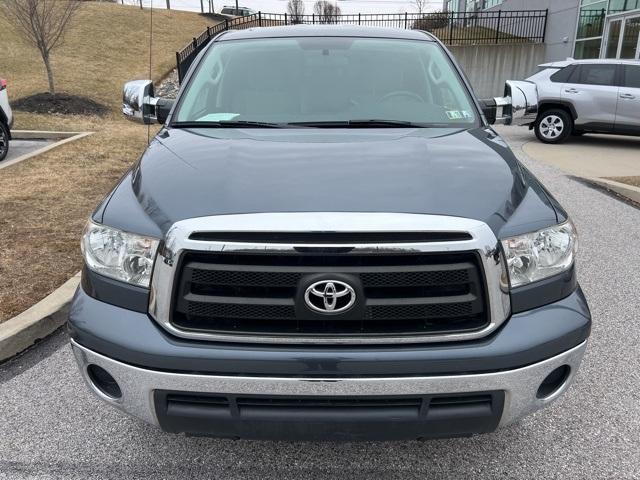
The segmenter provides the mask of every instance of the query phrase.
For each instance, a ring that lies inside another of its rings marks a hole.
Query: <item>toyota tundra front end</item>
[[[132,82],[125,87],[124,112],[131,118],[165,124],[143,155],[91,216],[81,242],[86,267],[68,319],[72,348],[88,387],[102,400],[165,431],[232,438],[323,440],[392,440],[458,436],[490,432],[546,406],[563,394],[576,376],[592,325],[589,310],[576,278],[577,231],[565,211],[496,134],[453,58],[439,42],[425,32],[336,26],[306,27],[288,26],[228,32],[217,37],[194,62],[176,102],[156,99],[149,81]],[[530,85],[512,85],[512,98],[494,103],[507,123],[535,113],[535,102],[516,102],[515,95],[531,96]]]

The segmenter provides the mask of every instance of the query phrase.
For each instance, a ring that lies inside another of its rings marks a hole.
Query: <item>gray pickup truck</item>
[[[225,32],[214,39],[192,64],[176,101],[155,98],[151,81],[133,81],[124,87],[123,113],[132,120],[164,124],[139,160],[93,213],[82,236],[85,269],[70,311],[69,328],[73,351],[88,387],[105,402],[166,431],[231,438],[329,440],[388,440],[459,436],[491,432],[551,403],[567,390],[581,363],[591,326],[590,312],[575,275],[576,231],[565,210],[513,154],[488,121],[526,124],[537,117],[536,86],[526,82],[508,82],[505,96],[480,104],[452,56],[434,36],[418,31],[342,26],[288,26]]]

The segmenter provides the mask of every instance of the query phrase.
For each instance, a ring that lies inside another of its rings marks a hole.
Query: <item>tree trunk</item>
[[[55,90],[53,73],[50,62],[50,58],[48,53],[42,53],[43,62],[44,62],[47,74],[49,87],[49,92],[51,95],[55,95]]]

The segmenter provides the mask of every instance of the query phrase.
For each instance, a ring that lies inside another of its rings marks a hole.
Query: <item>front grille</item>
[[[388,336],[470,332],[487,327],[489,319],[486,304],[486,294],[480,262],[475,252],[438,253],[400,253],[396,254],[350,253],[349,249],[321,248],[289,253],[217,253],[185,252],[180,262],[174,295],[171,322],[178,329],[218,334],[330,337],[341,336]],[[364,300],[355,314],[317,315],[301,303],[301,292],[308,284],[308,279],[320,276],[341,275],[353,280]]]
[[[278,408],[295,409],[314,408],[328,410],[342,408],[354,409],[408,407],[423,410],[426,415],[428,408],[437,409],[444,409],[473,406],[491,408],[492,404],[499,403],[502,392],[485,392],[445,395],[403,396],[365,396],[359,397],[291,396],[270,396],[258,395],[244,396],[213,394],[184,393],[156,391],[157,398],[162,403],[168,406],[169,410],[186,406],[208,408],[228,408],[232,412],[237,412],[245,408]]]
[[[306,440],[395,440],[420,439],[447,436],[465,436],[493,431],[498,425],[504,411],[504,391],[485,391],[464,393],[379,396],[320,396],[258,395],[186,392],[154,390],[153,401],[159,425],[166,431],[231,438]]]

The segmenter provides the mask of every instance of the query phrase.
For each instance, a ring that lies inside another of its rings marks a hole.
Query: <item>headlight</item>
[[[573,263],[577,248],[577,235],[572,222],[568,221],[562,224],[531,233],[504,239],[502,243],[507,261],[511,287],[516,287],[543,279],[559,273],[569,268]]]
[[[152,269],[159,241],[156,239],[126,232],[89,221],[84,229],[81,245],[82,252],[87,266],[97,273],[128,283],[149,288]]]

